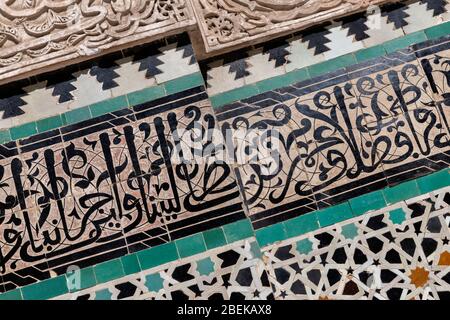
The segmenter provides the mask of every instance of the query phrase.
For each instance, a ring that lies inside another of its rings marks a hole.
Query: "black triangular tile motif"
[[[395,3],[391,4],[385,5],[381,7],[381,14],[383,17],[387,17],[388,24],[389,23],[393,23],[396,29],[399,29],[408,25],[408,23],[405,19],[409,17],[409,14],[407,12],[408,7],[404,4],[400,3]]]
[[[269,56],[269,61],[271,61],[275,60],[275,66],[276,68],[281,66],[287,63],[288,62],[287,58],[289,54],[289,43],[284,39],[279,39],[281,40],[272,41],[267,43],[262,46],[263,50],[263,53],[267,54],[268,52]]]
[[[60,71],[52,72],[37,78],[43,81],[47,81],[46,86],[48,88],[53,88],[52,96],[58,97],[58,102],[62,103],[70,101],[74,99],[72,92],[76,90],[74,83],[77,79],[73,74],[79,69],[76,67],[69,67]]]
[[[117,64],[115,60],[121,58],[121,55],[109,55],[99,60],[94,62],[90,68],[90,75],[95,76],[97,80],[102,84],[102,90],[108,90],[114,88],[118,86],[117,82],[114,80],[119,77],[119,74],[114,71],[119,68],[119,64]]]
[[[446,7],[447,4],[448,6],[448,2],[444,0],[420,0],[420,3],[426,3],[427,7],[427,10],[433,10],[433,16],[437,16],[441,14],[445,13],[448,11]]]
[[[22,109],[28,104],[21,98],[29,94],[22,88],[29,83],[22,81],[18,82],[2,86],[0,89],[0,112],[3,112],[2,119],[13,118],[25,114],[25,111]]]
[[[330,26],[332,23],[328,23],[321,26],[308,29],[305,31],[301,32],[302,38],[302,42],[308,42],[308,49],[314,49],[314,55],[318,55],[331,50],[326,44],[331,42],[331,40],[325,36],[331,33],[326,27]]]

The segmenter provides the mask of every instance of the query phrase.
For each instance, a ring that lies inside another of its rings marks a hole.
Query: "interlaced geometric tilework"
[[[273,295],[261,257],[258,245],[254,237],[238,242],[185,259],[177,261],[114,281],[72,294],[61,296],[54,299],[75,299],[79,300],[90,299],[137,299],[141,300],[190,299],[212,300],[217,299],[247,300],[252,299],[273,299]]]
[[[213,250],[76,292],[56,297],[55,299],[200,299],[316,299],[354,299],[429,300],[448,299],[450,290],[450,186],[387,207],[313,232],[276,243],[260,249],[254,238],[239,241]]]
[[[264,249],[264,258],[267,263],[269,278],[274,290],[276,299],[372,299],[433,300],[450,298],[450,187],[434,192],[334,225],[303,236],[290,239]]]

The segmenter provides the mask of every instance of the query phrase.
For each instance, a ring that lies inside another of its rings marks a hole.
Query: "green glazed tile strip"
[[[316,212],[316,214],[320,228],[326,227],[354,217],[353,212],[348,202],[346,202],[341,204],[324,209]]]
[[[125,276],[124,268],[123,268],[121,259],[114,259],[98,264],[93,267],[94,273],[98,283],[104,283],[121,277]]]
[[[217,228],[209,230],[203,232],[204,239],[208,250],[223,246],[227,244],[226,238],[222,228]]]
[[[392,53],[401,49],[403,49],[411,45],[419,43],[428,40],[425,32],[423,31],[417,31],[419,32],[412,33],[404,36],[384,43],[383,46],[385,49],[387,53]]]
[[[100,116],[109,112],[112,112],[129,107],[128,102],[126,96],[122,96],[118,97],[103,101],[97,103],[89,106],[90,111],[92,116],[95,117]]]
[[[388,204],[392,204],[408,199],[413,198],[420,195],[420,191],[417,184],[417,180],[413,180],[401,184],[394,187],[390,187],[385,189],[384,190],[385,199]]]
[[[168,81],[169,82],[164,83],[165,90],[167,95],[174,94],[182,91],[200,86],[205,84],[204,83],[203,78],[200,72],[199,72],[192,74]]]
[[[3,144],[8,142],[12,140],[11,138],[10,131],[11,130],[1,130],[0,133],[0,144]]]
[[[163,85],[159,85],[157,86],[151,87],[135,92],[128,94],[127,96],[129,103],[130,106],[133,106],[141,104],[147,102],[152,101],[165,96],[166,94],[165,89]]]
[[[316,213],[312,212],[293,219],[289,220],[283,222],[284,228],[285,228],[287,237],[290,238],[297,236],[299,233],[303,234],[314,231],[319,229],[319,225]]]
[[[254,231],[252,227],[252,225],[249,219],[245,219],[223,226],[224,233],[227,240],[227,243],[232,243],[243,239],[246,238],[254,236]]]
[[[75,274],[73,274],[73,278],[68,274],[66,274],[67,285],[69,289],[70,292],[74,292],[85,289],[91,287],[92,287],[98,284],[93,267],[86,267],[88,268],[81,269],[79,275],[80,284],[79,282],[79,288],[75,287],[77,286]]]
[[[387,204],[384,195],[383,190],[378,190],[349,200],[350,207],[354,215],[358,216],[372,210],[377,210],[386,207]]]
[[[423,177],[419,179],[417,179],[417,184],[421,194],[429,193],[439,189],[442,188],[446,187],[450,185],[450,170],[445,170],[441,171]]]
[[[137,254],[130,254],[120,258],[121,260],[124,272],[127,275],[133,274],[142,271]]]
[[[278,223],[262,229],[257,230],[256,233],[256,237],[259,244],[259,245],[263,247],[269,244],[275,243],[276,242],[281,241],[287,238],[286,231],[283,223]]]
[[[36,125],[38,133],[46,132],[47,131],[58,128],[62,126],[63,126],[63,121],[61,115],[57,115],[52,117],[36,121]]]
[[[364,49],[358,51],[300,69],[289,72],[283,75],[267,79],[212,96],[210,98],[213,108],[218,108],[227,104],[254,96],[267,91],[282,88],[304,80],[326,74],[327,73],[338,70],[351,65],[384,56],[388,53],[407,48],[408,46],[429,40],[439,38],[450,34],[450,22],[446,22],[436,26],[432,27],[416,32]]]
[[[24,300],[43,300],[52,298],[61,295],[65,294],[69,292],[67,287],[66,276],[58,276],[58,277],[45,280],[24,287],[20,289]]]
[[[92,117],[91,112],[89,106],[88,107],[84,107],[80,108],[64,113],[65,120],[65,124],[68,125],[74,124],[80,122],[91,119]]]
[[[137,252],[137,255],[141,268],[145,270],[179,259],[178,251],[174,242],[171,242],[161,245],[148,249]]]
[[[256,85],[260,93],[261,93],[276,89],[286,86],[286,83],[294,83],[304,81],[310,79],[309,71],[307,68],[303,68],[289,72],[283,75],[278,76],[257,82]]]
[[[424,31],[428,39],[433,40],[431,39],[435,39],[446,36],[450,34],[450,21],[449,21],[436,26],[431,27],[427,29]]]
[[[20,289],[15,289],[13,290],[12,290],[0,295],[0,301],[3,300],[23,300],[22,295],[22,293]]]
[[[22,125],[9,129],[11,138],[12,140],[16,140],[28,137],[37,133],[37,129],[36,122],[32,122],[30,123],[22,124]]]
[[[198,233],[200,234],[195,234],[191,236],[177,240],[175,242],[178,252],[179,258],[183,258],[204,252],[206,249],[205,241],[202,233]]]
[[[339,57],[322,62],[308,67],[309,73],[312,78],[342,69],[351,65],[357,64],[357,60],[353,54],[348,54]]]
[[[164,83],[135,92],[105,100],[94,104],[79,108],[57,115],[6,129],[0,131],[0,144],[2,144],[19,139],[23,139],[38,133],[42,133],[51,130],[67,125],[70,125],[97,117],[112,112],[127,108],[130,108],[136,105],[152,101],[165,96],[176,93],[199,86],[204,85],[203,79],[200,71],[192,74],[168,81]]]
[[[236,101],[250,97],[254,96],[260,93],[258,86],[255,84],[251,84],[253,85],[248,85],[235,89],[210,97],[211,105],[212,103],[213,108],[219,107],[230,103]]]
[[[377,58],[386,55],[387,53],[383,45],[378,45],[372,47],[355,52],[355,57],[358,63]]]

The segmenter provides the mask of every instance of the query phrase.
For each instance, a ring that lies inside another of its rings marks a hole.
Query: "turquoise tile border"
[[[248,85],[219,94],[214,96],[210,96],[210,100],[213,108],[219,107],[230,103],[236,101],[256,95],[260,93],[259,87],[255,84],[251,84],[253,85]]]
[[[23,300],[22,295],[22,293],[20,289],[16,289],[12,290],[0,295],[0,300]]]
[[[123,269],[126,275],[140,272],[142,270],[140,266],[139,260],[137,254],[129,254],[131,255],[127,255],[120,258],[122,263]]]
[[[321,210],[316,212],[316,214],[320,228],[326,227],[335,224],[339,222],[353,218],[354,216],[353,212],[348,202],[346,202],[341,204]]]
[[[252,225],[249,219],[245,219],[229,224],[228,224],[222,227],[224,231],[225,237],[227,241],[227,243],[230,243],[235,242],[248,237],[254,236],[254,231],[252,227]]]
[[[125,276],[124,267],[123,269],[122,261],[119,257],[118,259],[111,260],[98,264],[93,267],[94,273],[98,283],[102,283],[106,282]]]
[[[43,300],[52,298],[61,295],[65,294],[69,292],[67,285],[66,277],[64,275],[44,280],[28,286],[26,286],[20,289],[22,296],[24,300]]]
[[[383,45],[378,45],[372,47],[355,52],[355,57],[358,63],[377,58],[378,57],[386,55],[387,53]]]
[[[26,138],[35,134],[44,132],[91,119],[105,114],[127,108],[131,108],[134,106],[151,101],[192,88],[204,85],[204,81],[200,72],[196,72],[173,80],[138,91],[129,93],[128,94],[102,101],[94,104],[71,110],[61,114],[27,123],[6,129],[0,131],[0,144],[20,139]]]
[[[450,34],[450,21],[449,21],[436,26],[434,26],[424,30],[425,33],[428,39],[432,40],[433,39],[437,39],[441,37],[446,36]]]
[[[354,215],[357,216],[361,215],[369,211],[381,209],[387,206],[383,190],[379,190],[367,194],[350,199],[348,202]]]
[[[218,108],[236,101],[251,97],[267,91],[281,88],[312,78],[319,76],[362,62],[384,56],[389,53],[409,47],[411,45],[430,40],[436,39],[450,34],[450,22],[446,22],[436,26],[432,27],[397,38],[378,45],[367,48],[326,61],[289,72],[283,75],[267,79],[222,93],[210,97],[213,108]]]
[[[98,284],[93,267],[86,267],[88,268],[81,269],[79,274],[80,278],[80,284],[79,282],[80,288],[78,289],[72,289],[72,284],[70,280],[70,275],[66,274],[66,278],[68,287],[69,288],[69,292],[75,292],[79,290],[82,290],[87,288],[92,287]]]
[[[211,249],[226,245],[227,243],[225,236],[225,235],[222,228],[214,228],[216,229],[211,229],[204,232],[203,234],[206,245],[208,250]]]
[[[10,130],[1,130],[0,133],[0,144],[3,144],[8,142],[12,140],[10,132]]]
[[[387,53],[392,53],[399,50],[403,49],[411,45],[426,41],[428,39],[426,35],[425,31],[417,31],[419,32],[412,33],[396,39],[386,42],[383,45]]]
[[[199,233],[200,234],[195,234],[191,236],[177,240],[175,242],[178,252],[179,258],[183,258],[204,252],[205,250],[206,252],[206,246],[203,234]]]
[[[32,122],[30,123],[22,124],[22,125],[14,127],[10,129],[9,128],[10,135],[12,140],[16,140],[20,139],[25,138],[38,133],[37,128],[36,122]]]
[[[164,83],[165,90],[167,95],[174,94],[182,91],[200,86],[205,84],[204,83],[203,78],[200,72],[199,72],[192,74],[168,81],[169,82]]]
[[[279,223],[256,231],[256,237],[258,242],[260,246],[266,246],[266,245],[287,239],[286,231],[283,223]]]
[[[121,96],[119,97],[118,97],[99,102],[95,104],[89,106],[90,112],[92,116],[92,117],[96,117],[100,116],[109,112],[112,112],[129,107],[128,101],[126,96]]]
[[[129,103],[129,105],[133,106],[141,104],[150,101],[152,101],[165,96],[166,94],[165,89],[163,85],[159,85],[157,86],[151,87],[138,91],[128,94],[127,96]]]
[[[63,114],[65,119],[65,124],[68,125],[74,124],[80,122],[91,119],[92,117],[91,112],[89,106],[87,107],[79,108],[65,113]]]
[[[351,65],[358,64],[354,54],[348,54],[336,58],[324,61],[324,62],[307,67],[309,71],[311,78],[317,77],[322,75],[342,69]]]

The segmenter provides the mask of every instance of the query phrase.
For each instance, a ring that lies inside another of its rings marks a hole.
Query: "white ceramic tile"
[[[102,90],[102,84],[96,80],[96,77],[89,74],[89,70],[83,70],[74,74],[77,79],[73,84],[77,89],[72,92],[75,100],[70,103],[70,109],[73,109],[83,107],[105,100],[112,98],[112,94],[111,90]]]
[[[188,56],[183,58],[184,52],[183,50],[178,48],[177,43],[173,43],[169,45],[159,49],[163,54],[157,58],[164,63],[157,68],[163,72],[155,76],[155,77],[158,84],[200,71],[197,63],[189,64],[193,56]]]
[[[249,84],[281,75],[286,73],[284,65],[276,67],[276,60],[269,60],[269,53],[263,53],[263,48],[259,48],[254,50],[249,51],[249,56],[247,59],[248,69],[249,75],[245,77],[245,83]]]
[[[396,29],[393,23],[389,23],[386,16],[383,17],[379,11],[377,12],[369,16],[368,15],[368,20],[372,22],[367,24],[369,28],[366,32],[369,36],[369,38],[363,40],[363,45],[367,48],[374,46],[379,45],[387,41],[395,39],[404,36],[404,31],[400,28]]]
[[[116,61],[116,63],[120,64],[120,68],[116,69],[115,72],[120,76],[114,80],[119,85],[111,89],[114,97],[123,95],[157,85],[154,77],[148,78],[146,76],[147,70],[139,70],[140,64],[136,62],[133,62],[133,58],[134,57],[130,56]]]
[[[296,37],[287,41],[291,44],[289,48],[290,54],[288,57],[289,63],[285,67],[287,73],[294,70],[299,69],[322,62],[325,60],[324,54],[320,54],[314,55],[314,49],[308,49],[308,42],[302,42],[301,37]]]
[[[236,80],[236,75],[234,72],[230,72],[230,65],[223,65],[223,60],[216,60],[208,65],[208,68],[210,68],[207,73],[207,80],[208,88],[207,90],[210,95],[214,95],[219,93],[228,91],[237,88],[241,87],[245,85],[244,77],[238,78]]]
[[[340,23],[335,23],[327,29],[331,32],[325,36],[332,41],[327,43],[327,47],[331,50],[325,52],[324,55],[327,60],[331,59],[350,53],[357,51],[364,48],[363,42],[359,42],[354,39],[354,36],[348,36],[348,29],[343,29]]]
[[[53,88],[46,88],[47,81],[43,81],[33,85],[25,87],[24,86],[24,90],[29,94],[21,98],[28,104],[25,107],[27,112],[23,115],[14,118],[13,122],[15,126],[37,120],[60,114],[68,111],[67,104],[58,104],[58,97],[52,95]]]
[[[433,16],[433,10],[427,10],[427,3],[421,3],[420,1],[409,4],[406,12],[410,16],[404,19],[408,22],[408,25],[404,26],[403,29],[406,34],[408,34],[422,30],[433,26],[439,24],[443,22],[443,18],[440,16]]]

